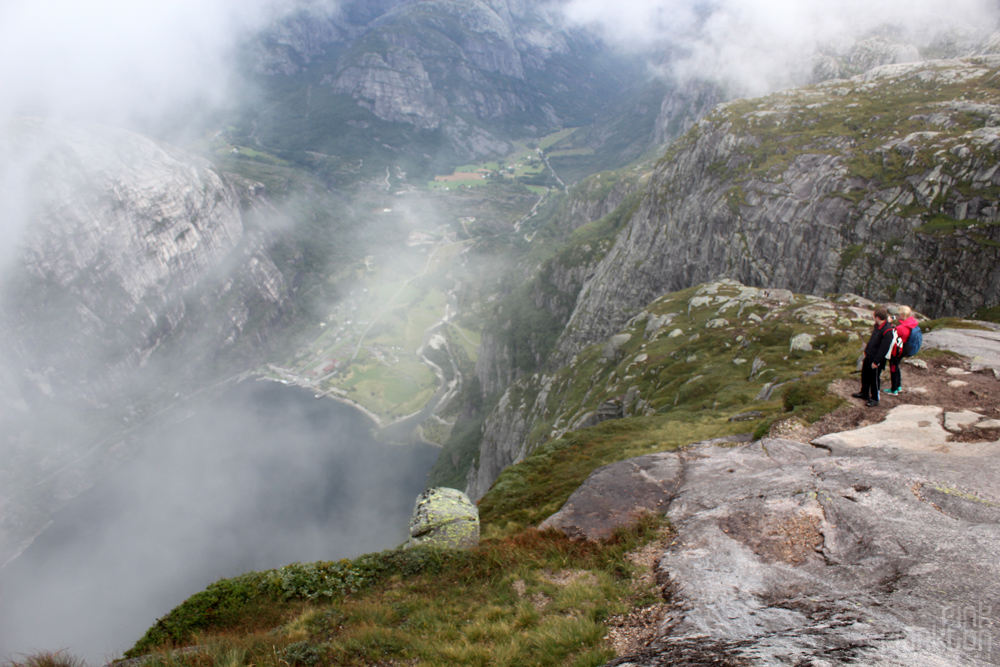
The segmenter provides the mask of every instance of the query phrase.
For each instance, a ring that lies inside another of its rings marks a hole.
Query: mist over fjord
[[[155,419],[158,401],[175,396],[160,385],[178,359],[199,367],[215,361],[213,345],[239,339],[243,325],[270,319],[288,327],[295,271],[313,261],[332,274],[353,272],[336,265],[352,240],[345,212],[325,245],[274,254],[286,263],[264,261],[272,235],[289,229],[286,210],[276,210],[252,180],[227,174],[217,184],[213,165],[179,157],[175,166],[188,191],[204,194],[208,209],[225,220],[217,237],[181,204],[173,218],[158,209],[142,218],[144,240],[162,233],[165,243],[144,249],[148,258],[176,246],[163,265],[180,266],[189,248],[220,238],[227,259],[203,273],[193,296],[190,282],[162,295],[129,293],[135,314],[118,322],[93,307],[96,296],[130,290],[118,282],[88,284],[71,276],[58,285],[74,298],[45,300],[59,272],[39,268],[14,296],[1,294],[51,318],[20,329],[0,320],[0,426],[36,421],[43,438],[0,436],[0,518],[19,528],[62,506],[51,527],[0,574],[0,658],[62,647],[94,664],[127,648],[157,617],[214,579],[292,562],[345,557],[397,545],[405,539],[402,528],[436,454],[426,447],[391,449],[370,440],[368,419],[348,408],[312,397],[313,392],[259,383],[237,386],[184,421]],[[193,144],[222,134],[228,117],[244,114],[246,142],[260,149],[255,106],[262,94],[247,76],[247,42],[291,16],[339,20],[346,6],[362,13],[415,3],[282,0],[141,3],[131,7],[112,0],[5,2],[0,11],[0,278],[7,280],[39,225],[37,201],[60,189],[38,177],[53,165],[69,165],[76,176],[95,164],[59,147],[67,136],[44,128],[69,127],[75,132],[146,135],[129,145],[175,157],[173,144]],[[979,0],[865,3],[853,0],[795,5],[768,0],[718,3],[645,1],[625,5],[589,0],[542,3],[554,27],[593,30],[619,53],[640,54],[646,80],[711,80],[732,96],[768,92],[812,79],[817,52],[844,56],[852,43],[890,24],[898,40],[933,45],[940,25],[953,26],[954,40],[972,41],[997,23],[997,5]],[[364,211],[349,221],[367,223],[370,211],[389,211],[396,194],[385,193],[386,205],[330,196],[335,177],[303,188],[326,197],[305,217],[318,226],[356,205]],[[387,125],[351,117],[349,129],[331,111],[330,127],[345,134],[373,132],[385,154],[433,163],[440,158],[424,145],[388,146]],[[106,465],[93,465],[100,445],[86,440],[90,433],[134,426],[151,419],[127,450],[113,448]],[[142,348],[124,361],[110,353],[100,326],[116,334],[135,326]],[[378,166],[378,193],[403,180],[401,167]],[[79,202],[121,191],[128,178],[111,175],[104,193],[82,188]],[[62,237],[67,258],[82,255],[82,225]],[[156,365],[172,326],[186,336],[162,366]],[[28,147],[14,130],[27,115],[41,131]],[[106,268],[117,260],[107,246],[94,251],[91,267]],[[307,146],[309,165],[322,174],[331,156]],[[70,220],[79,207],[62,202],[47,212],[53,219]],[[308,101],[332,96],[330,83],[302,88]],[[19,501],[37,494],[39,515],[24,516]],[[531,35],[540,53],[559,44],[553,35]],[[3,554],[18,552],[22,544],[0,529]],[[413,226],[435,227],[436,212],[413,216]],[[341,48],[332,40],[309,57],[323,58]],[[353,156],[335,169],[360,169],[366,159]],[[111,397],[137,399],[119,412]],[[400,263],[384,244],[383,264]],[[89,335],[103,345],[74,345]],[[244,287],[255,281],[265,287],[254,293]],[[257,309],[232,306],[241,297]],[[253,163],[264,175],[274,164]],[[507,145],[487,137],[488,148]],[[25,483],[24,470],[40,477]],[[73,499],[98,478],[98,486]]]
[[[438,451],[435,447],[386,445],[371,438],[372,422],[356,410],[326,399],[317,400],[311,391],[270,382],[250,382],[238,384],[179,422],[174,416],[147,430],[137,457],[123,464],[55,516],[52,524],[23,554],[0,573],[0,653],[6,660],[35,651],[64,649],[96,665],[127,650],[157,618],[211,582],[252,570],[276,568],[290,563],[341,559],[397,546],[407,539],[406,523]]]

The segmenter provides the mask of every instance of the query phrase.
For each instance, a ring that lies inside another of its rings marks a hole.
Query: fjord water
[[[358,411],[327,399],[316,400],[309,390],[267,382],[247,382],[236,385],[183,421],[151,431],[138,454],[58,513],[52,525],[17,559],[0,572],[0,662],[37,652],[62,650],[98,666],[130,647],[156,619],[214,580],[300,561],[333,560],[394,547],[405,541],[408,518],[439,450],[426,445],[392,446],[374,440],[371,421]]]

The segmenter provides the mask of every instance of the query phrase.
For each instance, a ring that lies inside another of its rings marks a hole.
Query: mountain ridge
[[[151,209],[141,168],[127,178],[101,176],[93,217],[116,224],[73,227],[76,203],[55,187],[49,217],[72,228],[54,243],[36,240],[35,282],[19,285],[24,310],[49,308],[67,320],[36,319],[35,332],[89,337],[124,355],[127,370],[209,340],[208,356],[233,353],[252,365],[277,329],[307,305],[298,290],[309,263],[318,300],[336,293],[336,275],[368,275],[374,256],[358,258],[343,220],[355,221],[352,205],[388,221],[395,241],[427,247],[450,235],[467,243],[447,280],[483,337],[472,382],[445,376],[465,391],[445,426],[465,439],[445,446],[439,461],[453,480],[463,478],[486,518],[485,549],[468,560],[454,554],[372,555],[353,563],[299,565],[221,583],[182,606],[156,624],[224,630],[247,602],[270,625],[268,661],[313,665],[334,654],[339,661],[440,660],[439,646],[412,647],[413,587],[437,590],[421,576],[443,574],[483,616],[467,627],[463,614],[428,624],[458,631],[465,647],[442,649],[486,665],[495,655],[475,649],[517,634],[526,653],[559,643],[559,660],[593,665],[611,659],[602,641],[607,619],[648,594],[623,592],[624,544],[649,537],[649,523],[625,528],[607,544],[582,546],[534,529],[601,464],[719,437],[788,435],[842,409],[843,391],[876,302],[906,303],[933,315],[995,314],[1000,287],[999,236],[1000,61],[995,55],[866,68],[913,54],[893,44],[872,44],[852,65],[865,73],[756,99],[729,101],[694,123],[724,92],[697,82],[685,90],[648,80],[634,59],[603,60],[591,86],[571,85],[608,46],[584,30],[558,36],[522,3],[475,1],[475,16],[444,0],[349,5],[338,19],[301,18],[261,38],[256,66],[262,102],[211,139],[226,155],[214,165],[135,138],[190,179],[173,188],[188,195]],[[409,195],[424,175],[468,156],[483,157],[577,121],[589,125],[535,151],[565,174],[589,174],[595,165],[620,166],[687,129],[660,160],[585,178],[564,195],[553,188],[518,223],[478,222],[467,211],[426,230]],[[42,403],[65,389],[69,346],[20,378],[0,366],[0,394]],[[275,203],[252,181],[224,173],[221,164],[289,183],[286,195],[315,194],[287,237],[253,214]],[[348,596],[387,582],[386,600],[363,598],[385,616],[343,643],[341,614],[355,599],[313,609],[315,598]],[[139,227],[112,239],[132,243],[114,259],[82,251],[102,246],[86,235],[117,231],[132,221]],[[568,562],[594,571],[565,589],[550,580]],[[61,502],[87,481],[68,476],[41,490]],[[117,261],[144,260],[161,270],[117,275]],[[337,202],[327,188],[356,183],[365,196]],[[512,266],[498,277],[486,265],[495,249]],[[132,320],[115,319],[109,294],[122,298]],[[505,604],[515,610],[508,625],[488,620]],[[105,408],[100,395],[86,397],[81,415]],[[72,159],[68,170],[89,179],[86,159]],[[316,327],[337,323],[329,310],[316,312]],[[315,360],[318,369],[333,374],[340,360]],[[46,303],[49,276],[66,278]],[[353,295],[337,318],[356,318]],[[67,456],[54,437],[53,458]],[[524,657],[505,647],[511,665]],[[107,383],[127,395],[128,384]]]
[[[658,294],[725,274],[749,284],[812,292],[859,291],[878,298],[903,300],[936,315],[964,314],[993,305],[998,286],[996,274],[997,212],[991,204],[996,162],[989,147],[996,140],[991,118],[995,109],[989,89],[973,93],[965,85],[993,81],[1000,61],[990,58],[886,66],[846,82],[835,81],[758,100],[726,103],[704,120],[660,162],[639,210],[583,290],[558,349],[563,363],[582,343],[600,338]],[[960,99],[949,100],[949,84],[956,95],[976,94],[984,99],[977,106]],[[876,90],[881,98],[870,112],[863,105]],[[912,96],[902,108],[891,101],[893,94]],[[791,256],[808,247],[809,258]],[[928,274],[936,276],[933,286],[923,280]]]

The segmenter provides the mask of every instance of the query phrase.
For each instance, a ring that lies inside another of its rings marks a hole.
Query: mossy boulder
[[[792,337],[790,343],[790,351],[803,351],[805,352],[814,350],[812,344],[816,337],[807,333],[801,333]]]
[[[476,546],[479,541],[480,530],[478,510],[466,494],[459,490],[442,487],[427,489],[417,498],[414,511],[409,524],[410,539],[404,544],[404,548],[419,546],[431,546],[450,549],[470,548]]]

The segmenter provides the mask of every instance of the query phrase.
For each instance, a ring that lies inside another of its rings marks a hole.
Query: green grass
[[[996,323],[1000,323],[1000,306],[993,306],[991,307],[986,307],[978,309],[973,316],[975,319],[987,321]]]
[[[595,154],[595,150],[591,148],[573,148],[571,149],[561,149],[549,151],[549,155],[553,157],[588,156]]]
[[[545,151],[567,138],[580,128],[568,128],[563,130],[553,133],[544,137],[538,141],[538,148]]]
[[[614,657],[604,642],[606,620],[635,604],[654,600],[653,590],[635,587],[630,577],[634,570],[623,555],[659,534],[659,521],[648,518],[603,543],[577,543],[555,534],[543,534],[532,529],[486,541],[472,551],[441,551],[425,548],[388,551],[335,562],[293,565],[216,582],[160,619],[125,656],[134,657],[152,652],[152,665],[256,665],[261,667],[317,664],[366,665],[395,661],[418,665],[599,665]],[[555,584],[552,574],[571,571],[577,575],[567,584]],[[195,653],[171,653],[174,648],[197,644]]]
[[[410,402],[414,402],[420,392],[426,388],[421,385],[411,381],[401,380],[397,380],[386,383],[383,391],[383,395],[386,401],[395,406],[401,406],[401,411],[404,415],[405,406]]]
[[[66,651],[58,651],[56,652],[42,652],[25,656],[7,663],[8,667],[85,667],[84,661],[70,654]]]

